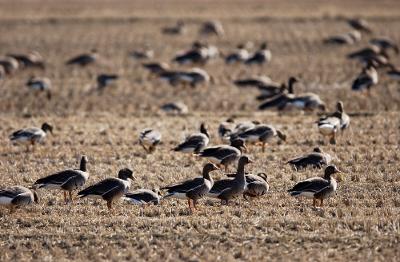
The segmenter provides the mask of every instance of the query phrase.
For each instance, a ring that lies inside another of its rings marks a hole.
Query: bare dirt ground
[[[211,131],[211,144],[218,144],[217,127],[220,122],[233,115],[240,120],[257,120],[280,127],[289,136],[286,143],[271,142],[264,154],[258,147],[251,147],[250,156],[256,162],[247,168],[253,172],[266,172],[270,180],[271,192],[263,198],[251,201],[237,200],[229,206],[221,206],[218,201],[205,199],[201,201],[201,210],[190,216],[185,202],[172,200],[147,208],[140,217],[139,207],[118,203],[113,214],[109,214],[104,203],[96,205],[86,200],[64,205],[61,194],[40,190],[40,203],[22,209],[10,216],[6,209],[0,209],[0,260],[28,260],[49,261],[76,260],[219,261],[242,260],[258,261],[281,260],[341,260],[396,261],[400,255],[400,180],[399,162],[400,94],[399,84],[388,79],[383,72],[370,98],[350,91],[351,82],[360,70],[357,64],[346,60],[345,54],[366,45],[367,37],[356,45],[336,48],[322,46],[322,39],[330,35],[349,31],[343,17],[365,16],[378,35],[385,35],[400,43],[400,1],[298,1],[294,4],[278,1],[70,1],[0,1],[0,54],[37,50],[44,56],[49,65],[46,71],[22,71],[0,81],[0,186],[30,185],[38,178],[66,168],[77,166],[80,155],[85,153],[89,158],[90,184],[106,177],[115,176],[119,168],[126,167],[133,169],[136,179],[131,188],[156,188],[199,175],[204,161],[170,151],[185,135],[197,130],[201,122],[207,122]],[[198,36],[200,22],[212,18],[219,18],[225,27],[226,37],[206,39],[226,52],[247,39],[259,43],[267,39],[273,54],[272,63],[264,67],[226,66],[221,58],[203,67],[213,76],[213,83],[194,90],[173,88],[147,75],[138,62],[128,57],[128,52],[148,45],[155,50],[155,61],[170,61],[177,51],[188,47]],[[348,112],[361,114],[352,118],[351,129],[340,138],[336,146],[322,144],[315,123],[317,114],[283,114],[257,111],[256,91],[238,89],[231,83],[235,79],[264,73],[277,81],[284,81],[291,75],[300,76],[299,91],[317,92],[332,111],[337,100],[342,100]],[[310,151],[318,144],[334,156],[334,162],[345,174],[335,197],[331,198],[323,210],[313,210],[310,202],[293,199],[285,192],[297,181],[323,173],[312,169],[297,173],[284,163],[289,159]],[[54,135],[30,154],[10,143],[7,138],[12,131],[27,126],[38,126],[45,121],[55,125]],[[63,64],[69,57],[96,48],[104,58],[101,64],[83,70],[68,68]],[[52,100],[30,93],[24,85],[31,74],[50,77],[53,83],[54,95]],[[139,131],[147,127],[156,128],[163,134],[163,141],[154,154],[147,155],[137,142]],[[86,92],[95,84],[96,74],[102,72],[116,73],[122,76],[115,86],[100,95]],[[191,112],[183,117],[165,115],[157,110],[161,104],[173,101],[184,101]],[[179,18],[187,19],[189,32],[185,36],[173,37],[161,35],[160,28],[174,23]],[[220,171],[215,178],[225,177]]]

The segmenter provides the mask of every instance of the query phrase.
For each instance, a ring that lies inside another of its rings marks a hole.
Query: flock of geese
[[[96,198],[105,200],[110,211],[115,201],[122,199],[130,203],[144,205],[152,203],[157,204],[169,198],[187,199],[190,213],[195,212],[199,200],[205,197],[218,198],[224,206],[229,204],[232,199],[241,196],[245,198],[261,197],[269,191],[268,177],[266,173],[253,174],[245,172],[245,167],[253,162],[247,154],[249,144],[259,145],[264,153],[267,144],[275,137],[282,142],[286,141],[287,135],[273,126],[257,121],[236,122],[232,117],[220,123],[218,133],[221,144],[209,147],[210,135],[206,124],[202,123],[199,131],[188,136],[173,148],[174,152],[194,155],[196,159],[204,158],[209,161],[203,168],[201,176],[162,187],[158,190],[141,189],[130,192],[131,181],[134,180],[133,171],[128,168],[120,169],[116,177],[104,179],[85,188],[89,178],[89,173],[87,168],[88,158],[82,155],[79,168],[64,170],[39,179],[33,185],[23,186],[13,186],[0,190],[0,204],[9,208],[12,213],[18,208],[38,201],[37,191],[41,189],[57,190],[63,193],[65,202],[73,202],[75,190],[79,198]],[[317,94],[312,93],[294,94],[294,84],[299,81],[297,77],[290,77],[287,83],[278,84],[265,76],[235,80],[234,84],[241,88],[254,87],[261,91],[256,100],[262,101],[258,109],[264,110],[273,108],[280,111],[295,110],[313,111],[317,110],[326,111],[327,107]],[[335,175],[340,172],[336,166],[331,164],[332,157],[318,147],[308,154],[287,161],[296,171],[306,168],[324,169],[324,176],[307,179],[296,184],[287,192],[292,196],[312,198],[314,207],[323,206],[323,201],[335,194],[337,187]],[[398,80],[400,76],[400,72],[390,61],[390,52],[399,53],[396,43],[387,38],[372,38],[368,47],[348,54],[348,59],[356,59],[362,63],[362,70],[353,82],[352,89],[356,91],[367,90],[378,83],[378,69],[389,68],[388,76]],[[205,70],[197,67],[189,70],[171,70],[167,63],[142,63],[150,74],[173,85],[188,85],[194,88],[199,84],[209,82],[211,77]],[[321,135],[333,145],[337,143],[337,136],[350,126],[350,117],[345,112],[343,102],[338,101],[334,112],[326,113],[315,121]],[[255,52],[251,53],[246,49],[248,45],[242,44],[234,51],[225,56],[226,64],[262,65],[271,62],[272,55],[265,41]],[[189,50],[177,54],[172,60],[176,64],[203,65],[219,56],[218,48],[204,43],[195,42]],[[0,75],[12,75],[20,68],[45,68],[45,61],[36,51],[26,55],[9,54],[0,61]],[[24,144],[28,153],[36,144],[44,141],[48,133],[52,133],[54,127],[46,122],[40,127],[33,127],[17,130],[10,135],[11,142]],[[323,39],[325,44],[334,45],[353,44],[359,41],[363,34],[372,34],[373,31],[364,19],[351,19],[347,23],[356,31]],[[146,128],[139,133],[139,143],[147,153],[152,154],[160,144],[162,137],[161,132],[152,128]],[[98,61],[99,55],[96,50],[67,60],[66,65],[85,67]],[[27,83],[28,88],[43,91],[51,98],[51,81],[47,78],[31,77]],[[217,21],[209,21],[200,28],[200,34],[213,34],[219,37],[224,35],[222,24]],[[102,74],[97,77],[98,89],[103,90],[120,76],[113,74]],[[181,103],[168,103],[161,107],[163,111],[183,114],[188,112],[187,106]],[[161,33],[171,35],[184,34],[186,30],[184,21],[179,21],[175,26],[162,28]],[[143,52],[137,51],[131,54],[137,59],[147,59],[153,57],[153,52],[147,50]],[[226,178],[214,181],[211,173],[224,168]],[[228,172],[231,165],[236,165],[237,169],[232,174]]]

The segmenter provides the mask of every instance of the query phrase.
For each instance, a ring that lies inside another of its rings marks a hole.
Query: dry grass
[[[250,154],[256,163],[248,167],[252,172],[265,171],[270,177],[271,193],[263,198],[249,202],[240,200],[228,207],[221,207],[219,202],[203,199],[200,211],[190,217],[185,203],[172,200],[147,209],[141,218],[138,207],[118,204],[113,215],[109,215],[103,202],[97,206],[86,200],[67,205],[62,204],[62,196],[40,190],[41,204],[28,207],[11,216],[4,209],[0,209],[0,260],[168,260],[203,261],[252,260],[342,260],[395,261],[399,256],[400,229],[399,124],[399,85],[390,81],[383,76],[372,97],[367,99],[349,91],[352,79],[359,70],[358,66],[345,60],[345,53],[367,44],[365,39],[355,47],[327,48],[320,43],[324,36],[349,30],[338,16],[360,14],[357,8],[360,1],[341,1],[335,8],[333,1],[316,6],[310,1],[284,12],[289,4],[276,1],[267,2],[278,11],[263,19],[266,4],[260,1],[228,5],[224,2],[207,2],[189,23],[189,34],[177,38],[161,36],[159,28],[174,22],[176,17],[190,17],[199,4],[198,0],[189,4],[175,1],[165,4],[156,3],[159,9],[150,9],[155,3],[151,1],[129,3],[121,1],[114,5],[102,0],[91,10],[83,7],[93,6],[93,1],[85,1],[82,8],[72,1],[66,10],[64,3],[43,0],[27,2],[25,8],[18,8],[11,2],[0,1],[0,13],[5,20],[0,25],[0,49],[3,53],[39,50],[50,64],[44,75],[52,79],[55,91],[54,98],[50,103],[27,92],[23,86],[32,71],[19,73],[1,82],[0,113],[1,118],[0,135],[0,183],[2,187],[16,184],[29,185],[38,178],[64,168],[77,166],[80,154],[89,155],[90,183],[115,175],[118,168],[131,167],[136,177],[133,188],[155,188],[198,175],[204,162],[170,151],[186,134],[195,131],[202,121],[208,122],[212,131],[212,144],[218,144],[216,130],[219,122],[235,114],[241,120],[255,119],[281,127],[288,134],[288,142],[281,144],[273,142],[265,153],[253,147]],[[337,196],[330,200],[325,210],[315,211],[308,201],[299,202],[285,193],[296,181],[321,173],[312,169],[297,173],[283,163],[290,158],[309,151],[321,140],[315,126],[316,115],[279,115],[273,112],[256,112],[255,92],[239,90],[230,84],[234,78],[263,73],[283,82],[289,75],[301,75],[300,90],[318,92],[331,108],[338,99],[343,100],[348,111],[373,113],[368,116],[353,117],[350,131],[340,138],[337,146],[323,145],[324,149],[336,157],[335,162],[345,173],[345,180],[340,183]],[[269,40],[273,54],[273,62],[264,68],[226,67],[220,59],[204,67],[214,77],[215,83],[197,90],[183,90],[175,89],[148,77],[139,64],[126,56],[129,51],[149,45],[155,49],[157,60],[169,61],[178,49],[186,48],[197,36],[198,23],[205,17],[220,17],[228,34],[224,39],[210,39],[225,52],[246,39],[258,42]],[[376,1],[362,1],[369,20],[379,35],[387,35],[400,43],[399,3],[390,0],[377,7]],[[27,155],[21,148],[10,145],[8,135],[17,128],[40,124],[45,121],[54,124],[56,133],[34,152]],[[101,65],[80,71],[64,67],[63,62],[71,56],[95,47],[107,60]],[[123,76],[115,87],[102,95],[87,95],[86,90],[98,72],[114,72]],[[139,131],[146,127],[158,128],[163,136],[163,142],[154,154],[146,155],[136,141]],[[185,101],[192,112],[186,117],[170,117],[156,112],[160,104],[177,100]],[[304,13],[308,5],[318,9],[309,19]],[[45,3],[38,14],[32,10],[39,3]],[[223,5],[225,11],[218,11],[212,7]],[[166,11],[157,18],[161,8]]]

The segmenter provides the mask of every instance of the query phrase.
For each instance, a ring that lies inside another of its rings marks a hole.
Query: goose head
[[[323,152],[321,148],[317,147],[316,146],[313,150],[313,152],[318,153],[322,153]]]
[[[344,112],[343,103],[342,101],[338,101],[336,107],[337,107],[337,111],[341,112],[342,114]]]
[[[245,156],[241,156],[239,159],[239,165],[244,165],[242,166],[253,163],[255,162],[251,160],[248,156],[244,155]]]
[[[282,141],[286,141],[287,137],[282,131],[278,130],[275,131],[277,131],[277,135]]]
[[[49,131],[52,135],[53,133],[53,128],[50,124],[46,123],[43,123],[41,127],[42,130],[46,133]]]
[[[84,155],[81,157],[80,166],[80,170],[87,172],[86,171],[86,167],[88,160],[88,159],[86,155]]]
[[[219,170],[219,168],[215,165],[211,163],[207,163],[203,168],[203,178],[210,180],[211,180],[210,174],[209,173],[216,170]]]
[[[123,180],[128,180],[128,178],[132,180],[134,179],[133,175],[133,171],[127,168],[124,168],[120,170],[118,174],[118,178],[122,179]]]
[[[339,173],[341,173],[341,171],[337,169],[338,168],[334,165],[330,165],[326,167],[324,173],[324,178],[326,179],[330,179],[332,175]]]
[[[232,146],[238,149],[242,152],[242,151],[246,151],[247,149],[247,148],[243,139],[237,138],[236,138],[231,141],[231,146]]]
[[[268,46],[267,42],[262,42],[264,43],[261,43],[260,48],[261,50],[265,50],[269,47]]]
[[[205,123],[201,123],[200,128],[200,132],[204,134],[209,138],[209,134],[207,129],[207,125]]]

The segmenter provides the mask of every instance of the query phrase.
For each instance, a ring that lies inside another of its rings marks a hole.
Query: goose
[[[381,37],[377,38],[373,38],[368,42],[372,45],[378,46],[380,48],[386,50],[391,49],[397,54],[399,54],[399,48],[397,44],[394,41],[387,37]]]
[[[240,139],[231,139],[231,145],[220,145],[206,148],[198,154],[201,157],[208,158],[210,161],[219,165],[225,166],[225,172],[229,165],[237,161],[241,155],[242,151],[247,149],[245,145],[244,140]]]
[[[285,89],[286,89],[286,85],[284,84],[280,84],[273,81],[268,77],[266,76],[260,76],[258,77],[254,77],[243,79],[241,79],[234,81],[234,84],[239,87],[255,87],[260,91],[260,95],[258,97],[257,95],[257,100],[264,100],[275,96],[279,94],[282,94]]]
[[[372,29],[370,27],[368,23],[365,19],[358,18],[354,18],[352,19],[348,19],[347,22],[353,29],[367,33],[371,34],[372,33]]]
[[[182,35],[186,32],[185,28],[185,24],[184,21],[180,20],[178,20],[176,24],[176,25],[170,27],[166,27],[162,28],[161,32],[164,34],[169,35]]]
[[[230,141],[230,137],[233,132],[234,132],[235,126],[234,120],[233,118],[229,118],[225,121],[220,123],[220,124],[218,128],[218,134],[221,140],[221,141],[225,143]]]
[[[42,188],[59,190],[63,191],[64,195],[64,201],[67,202],[67,191],[69,195],[69,201],[71,202],[73,201],[72,194],[73,191],[79,189],[84,186],[87,181],[89,177],[89,173],[87,171],[87,164],[88,160],[86,156],[82,156],[80,162],[80,169],[67,169],[53,174],[39,179],[34,183],[33,187],[36,189]]]
[[[105,87],[111,84],[116,81],[119,77],[118,75],[114,74],[106,74],[102,73],[104,74],[99,74],[96,79],[97,83],[97,89],[100,90],[104,90]]]
[[[178,80],[176,81],[179,81],[185,84],[189,84],[192,88],[194,88],[199,84],[205,83],[206,84],[210,82],[210,77],[208,73],[204,70],[199,68],[194,68],[188,71],[184,71],[177,75]]]
[[[82,198],[86,197],[93,198],[100,198],[106,201],[108,209],[111,210],[112,208],[112,203],[117,200],[124,196],[128,191],[130,187],[131,183],[130,179],[134,179],[132,170],[125,168],[120,170],[118,174],[118,178],[108,178],[101,181],[79,192],[78,195]]]
[[[0,190],[0,205],[7,207],[10,211],[10,213],[14,213],[16,209],[22,206],[31,204],[32,203],[38,203],[38,196],[36,192],[22,186],[12,186],[7,188]]]
[[[134,191],[126,193],[122,199],[131,204],[141,205],[145,205],[153,203],[154,205],[158,205],[160,203],[161,197],[159,194],[151,190],[147,189],[139,189]]]
[[[130,53],[130,55],[133,59],[138,60],[152,59],[154,56],[154,51],[149,49],[144,49],[146,50],[135,50]]]
[[[243,196],[247,201],[249,197],[252,198],[259,197],[264,195],[269,191],[268,176],[264,173],[259,173],[257,174],[247,174],[245,175],[246,185],[245,192],[244,190]],[[231,177],[235,177],[237,173],[232,173],[234,174],[229,174],[226,176]]]
[[[260,110],[263,110],[268,109],[272,107],[276,107],[279,109],[284,108],[285,104],[291,99],[295,98],[293,90],[295,82],[296,83],[300,81],[295,77],[289,77],[288,82],[287,89],[286,88],[286,86],[282,86],[284,87],[281,93],[266,101],[262,103],[259,107]],[[283,90],[287,90],[287,92],[283,92],[285,91]],[[263,97],[259,99],[263,100]]]
[[[165,72],[169,69],[169,65],[166,63],[160,62],[162,63],[153,62],[149,62],[151,63],[142,63],[142,66],[152,74],[158,75],[159,74]]]
[[[3,57],[5,58],[0,58],[0,65],[4,68],[5,72],[7,75],[11,75],[15,73],[19,69],[19,65],[18,60],[12,57]]]
[[[161,110],[168,114],[173,115],[186,115],[188,112],[188,107],[182,102],[170,102],[172,103],[167,103],[161,106]]]
[[[265,64],[270,62],[272,57],[271,51],[268,49],[267,44],[266,42],[265,42],[261,44],[260,49],[247,59],[245,62],[246,65],[251,65],[255,64],[260,65]]]
[[[29,89],[34,90],[38,90],[42,92],[46,92],[48,101],[49,100],[51,100],[52,95],[51,91],[52,87],[51,81],[49,78],[45,77],[36,77],[32,76],[26,83],[26,85]]]
[[[355,59],[365,64],[366,63],[371,60],[378,60],[377,62],[381,61],[382,62],[386,62],[383,60],[388,60],[388,55],[385,50],[380,47],[376,45],[371,45],[367,47],[350,53],[347,56],[348,59]]]
[[[34,127],[17,130],[10,135],[10,141],[20,143],[26,144],[27,151],[29,151],[29,145],[35,146],[35,143],[41,142],[45,139],[46,135],[47,131],[48,132],[52,133],[53,129],[53,127],[47,123],[43,123],[41,127],[41,128]]]
[[[323,42],[326,44],[347,45],[350,45],[355,44],[355,43],[360,41],[361,39],[361,34],[359,31],[355,30],[348,33],[337,35],[332,36],[324,39]]]
[[[150,128],[146,128],[140,132],[139,138],[139,142],[140,144],[144,149],[147,153],[153,153],[156,147],[161,141],[161,137],[162,137],[160,132],[156,130]]]
[[[238,138],[242,139],[247,143],[261,143],[262,148],[262,152],[265,152],[265,146],[270,139],[277,136],[278,137],[283,141],[286,141],[286,135],[284,134],[279,130],[270,125],[263,124],[259,124],[252,128],[245,131],[241,133],[236,134],[231,138]]]
[[[225,63],[228,64],[240,63],[246,61],[249,57],[249,52],[246,50],[244,45],[243,44],[239,44],[237,47],[237,49],[233,52],[229,54],[225,57]]]
[[[229,201],[233,198],[244,194],[246,189],[245,168],[246,164],[254,163],[248,156],[241,156],[238,162],[237,172],[232,180],[231,178],[215,181],[213,186],[208,194],[209,197],[221,199],[221,204],[229,205]]]
[[[220,169],[213,164],[208,162],[203,168],[202,177],[198,177],[190,180],[184,181],[175,185],[164,187],[163,186],[162,190],[167,190],[167,194],[162,198],[165,199],[171,197],[182,199],[187,199],[189,208],[192,214],[194,208],[195,210],[196,208],[197,201],[207,195],[210,190],[213,186],[214,182],[210,174],[213,170],[218,170]]]
[[[212,21],[205,21],[201,27],[200,32],[201,35],[206,35],[206,36],[210,35],[214,35],[220,37],[222,37],[224,34],[224,30],[221,22],[216,20],[212,20]]]
[[[333,113],[326,116],[321,117],[317,122],[319,131],[322,135],[330,137],[330,143],[332,144],[336,144],[336,134],[340,131],[344,132],[343,131],[349,127],[350,123],[350,118],[344,111],[344,109],[343,102],[339,101],[336,106],[336,111]]]
[[[251,120],[253,121],[247,121],[241,122],[236,124],[233,134],[238,134],[246,131],[250,129],[254,128],[258,125],[261,124],[260,122],[256,120]]]
[[[205,123],[201,123],[200,128],[200,133],[195,133],[187,137],[184,142],[183,142],[174,148],[173,150],[177,152],[190,153],[192,153],[197,154],[207,146],[209,142],[209,134],[206,126]]]
[[[390,68],[392,68],[385,73],[392,79],[398,81],[400,81],[400,68],[395,67],[394,65],[390,65]]]
[[[179,54],[174,57],[172,61],[182,65],[192,64],[196,64],[203,65],[206,63],[209,58],[209,51],[206,45],[202,44],[196,41],[193,45],[192,49],[189,50],[185,52]]]
[[[263,75],[259,76],[251,77],[248,78],[240,79],[234,81],[234,84],[239,87],[256,87],[258,88],[262,86],[269,86],[271,83],[274,84],[270,77]]]
[[[27,54],[7,54],[8,57],[11,57],[17,60],[22,68],[26,69],[29,68],[38,68],[44,70],[45,68],[45,62],[42,56],[37,51],[33,51]]]
[[[90,53],[86,53],[76,56],[72,58],[66,62],[66,65],[77,65],[83,67],[93,64],[98,60],[98,54],[96,49],[92,49]]]
[[[378,74],[374,64],[372,63],[368,63],[368,65],[364,67],[362,71],[353,82],[352,85],[351,89],[354,91],[362,91],[367,90],[368,94],[370,92],[370,88],[378,83]]]
[[[330,164],[332,158],[329,154],[324,152],[321,148],[317,147],[315,148],[314,148],[312,152],[303,156],[297,157],[290,160],[287,163],[293,166],[296,171],[298,171],[308,167],[317,168],[321,168]]]
[[[330,165],[325,168],[324,177],[315,177],[304,180],[296,184],[293,188],[288,190],[291,196],[296,196],[294,197],[302,196],[308,198],[313,198],[313,206],[316,207],[316,199],[320,200],[322,206],[323,199],[335,192],[337,187],[337,183],[333,176],[334,174],[341,173],[335,165]]]

